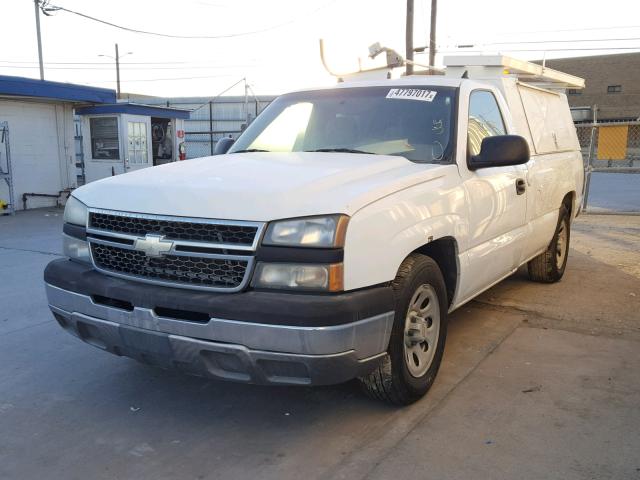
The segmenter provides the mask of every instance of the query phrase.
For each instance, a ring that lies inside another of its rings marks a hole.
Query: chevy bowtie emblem
[[[147,234],[144,238],[137,238],[134,243],[134,248],[145,253],[149,257],[159,257],[168,252],[173,248],[173,242],[169,241],[163,240],[164,236],[160,235]]]

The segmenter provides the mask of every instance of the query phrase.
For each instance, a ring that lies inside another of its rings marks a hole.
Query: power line
[[[202,61],[163,61],[159,62],[121,62],[121,65],[153,65],[176,64],[206,64],[212,62]],[[84,62],[73,61],[69,62],[43,62],[47,65],[100,65],[104,66],[111,65],[111,62]],[[0,60],[0,63],[31,64],[37,64],[38,62],[31,61],[9,60]]]
[[[540,52],[544,51],[547,52],[584,51],[600,51],[623,50],[640,50],[640,46],[632,46],[628,47],[602,47],[568,48],[537,48],[521,49],[517,48],[513,49],[508,48],[504,49],[498,49],[499,51],[518,52]],[[444,51],[439,51],[439,53],[450,53],[473,52],[484,52],[484,50],[461,48]]]
[[[500,45],[541,44],[593,42],[634,41],[640,40],[640,37],[628,37],[624,38],[581,39],[536,40],[526,41],[482,42],[478,42],[472,45],[473,47]],[[235,65],[231,66],[217,65],[210,67],[204,66],[212,62],[199,61],[156,61],[143,62],[137,61],[121,62],[121,65],[204,65],[201,67],[187,67],[190,68],[245,68],[253,65]],[[110,70],[110,63],[100,62],[79,62],[75,61],[63,62],[55,62],[45,62],[45,65],[91,65],[104,66]],[[8,60],[0,60],[0,63],[15,64],[26,64],[37,65],[38,62],[30,61]],[[441,44],[437,48],[461,48],[459,45]],[[147,69],[164,69],[159,67],[150,67]],[[609,47],[604,48],[594,47],[594,49],[609,49]],[[565,31],[579,30],[581,29],[569,29]],[[632,27],[619,27],[617,28],[633,28]],[[602,27],[602,29],[607,29],[610,27]],[[556,30],[555,32],[566,30]],[[611,48],[618,49],[616,46]]]
[[[220,78],[234,76],[230,74],[223,74],[221,75],[205,76],[183,77],[158,78],[146,79],[133,79],[131,80],[127,79],[125,83],[134,82],[146,82],[165,81],[186,80],[203,79]],[[92,83],[112,83],[115,81],[111,80],[112,81],[97,81]]]
[[[73,14],[77,16],[129,32],[160,37],[178,39],[219,39],[232,38],[257,34],[266,32],[286,26],[295,23],[298,19],[315,13],[338,0],[331,0],[322,6],[297,18],[285,22],[261,29],[252,31],[238,33],[217,35],[212,36],[204,35],[179,35],[162,33],[136,29],[120,25],[83,13],[55,5],[51,5],[48,1],[44,1],[41,5],[41,9],[44,14],[50,16],[53,12],[62,11]]]
[[[546,33],[567,32],[578,32],[587,31],[610,30],[629,29],[640,28],[640,25],[628,25],[626,26],[618,26],[596,27],[578,28],[560,29],[546,30],[528,31],[506,32],[498,32],[497,35],[532,34]]]
[[[138,70],[198,70],[242,68],[261,68],[266,65],[240,65],[222,66],[218,65],[219,66],[172,66],[168,67],[164,66],[156,67],[157,66],[145,67],[129,67],[123,70],[129,71]],[[99,67],[83,66],[50,66],[47,70],[63,70],[108,71],[114,70],[112,66]],[[35,69],[40,68],[36,65],[1,65],[2,68],[23,69]],[[122,67],[122,63],[119,65]]]
[[[625,41],[636,41],[640,40],[640,37],[632,37],[628,38],[621,38],[599,39],[571,39],[549,40],[516,41],[494,42],[478,42],[477,44],[482,46],[501,45],[537,44],[564,43],[600,42]]]

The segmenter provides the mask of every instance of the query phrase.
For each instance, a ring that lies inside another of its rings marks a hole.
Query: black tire
[[[558,222],[552,239],[546,251],[534,258],[528,262],[528,273],[531,280],[544,283],[553,283],[558,281],[563,277],[568,259],[570,240],[570,216],[569,211],[565,205],[561,205]],[[566,241],[562,240],[563,230],[566,237]],[[563,248],[564,254],[560,255]]]
[[[447,331],[447,315],[448,305],[445,285],[442,274],[436,262],[427,256],[412,253],[402,264],[392,285],[395,299],[395,317],[387,353],[375,370],[359,380],[366,394],[374,398],[396,405],[409,405],[425,395],[435,380],[443,355]],[[418,289],[430,286],[437,297],[440,320],[435,352],[425,373],[418,378],[410,373],[405,354],[405,324],[409,311],[409,305]]]

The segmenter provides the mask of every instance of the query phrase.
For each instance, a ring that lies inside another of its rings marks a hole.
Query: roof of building
[[[111,103],[116,101],[116,91],[109,89],[89,86],[35,79],[31,78],[11,76],[4,76],[0,75],[0,96],[38,98],[50,100],[57,100],[78,103]]]
[[[190,117],[190,110],[166,107],[155,105],[148,105],[126,102],[89,106],[76,109],[76,113],[80,115],[99,114],[110,114],[121,113],[171,119],[171,118],[186,119]]]

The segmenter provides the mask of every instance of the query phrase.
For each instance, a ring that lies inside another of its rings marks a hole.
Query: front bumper
[[[272,317],[275,310],[295,314],[305,295],[251,292],[232,294],[207,294],[163,287],[155,287],[99,274],[89,267],[64,260],[57,260],[49,264],[45,273],[46,288],[49,305],[59,324],[70,333],[90,344],[109,352],[168,368],[177,368],[191,374],[249,383],[315,385],[339,383],[364,374],[373,369],[386,351],[394,318],[390,294],[384,303],[379,300],[387,294],[386,290],[329,296],[308,296],[312,309],[299,308],[296,320],[283,324]],[[166,301],[167,290],[180,299],[173,298],[172,309],[184,305],[208,312],[207,320],[190,321],[166,316],[166,308],[158,314],[154,305]],[[212,310],[225,304],[224,297],[233,304],[241,297],[242,308],[229,318],[219,318]],[[364,316],[358,305],[367,303],[363,294],[377,299],[371,302],[380,312]],[[265,296],[272,295],[273,312],[263,312]],[[238,320],[237,316],[247,316],[253,310],[253,318]],[[104,298],[117,300],[122,303],[105,302]]]

